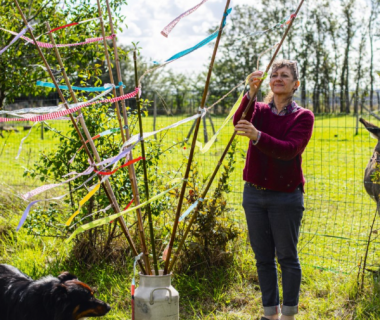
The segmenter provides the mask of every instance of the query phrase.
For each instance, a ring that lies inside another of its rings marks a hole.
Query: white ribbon
[[[7,110],[0,111],[0,114],[7,114],[15,116],[22,117],[22,114],[49,114],[55,112],[60,111],[65,109],[64,104],[61,104],[57,106],[42,107],[32,108],[27,108],[16,110],[11,110],[7,111]],[[112,84],[105,84],[103,87],[108,89],[100,94],[93,98],[88,101],[69,105],[70,110],[71,109],[81,104],[93,102],[101,98],[109,93],[113,90],[114,85]]]
[[[196,115],[186,118],[175,123],[164,128],[160,129],[156,131],[145,133],[143,134],[143,138],[144,140],[149,137],[154,135],[160,132],[174,128],[179,126],[192,120],[194,120],[202,116],[202,114],[196,114]],[[123,148],[133,143],[135,143],[141,140],[139,134],[132,136],[129,140],[124,143],[122,147]]]
[[[38,122],[37,122],[33,124],[28,133],[24,138],[22,138],[20,143],[17,155],[15,158],[17,160],[19,157],[22,150],[22,147],[24,142],[29,136],[32,131],[32,130],[36,124],[40,123]]]

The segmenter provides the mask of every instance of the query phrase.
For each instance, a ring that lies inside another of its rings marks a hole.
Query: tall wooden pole
[[[168,270],[169,273],[173,268],[178,258],[188,234],[199,213],[199,212],[202,207],[202,203],[203,202],[199,201],[194,213],[191,218],[189,222],[175,254]],[[230,147],[237,133],[236,130],[232,136],[227,145],[214,171],[209,180],[207,185],[201,196],[204,200],[206,196],[216,175],[217,174]],[[289,31],[292,25],[295,18],[299,12],[303,4],[304,0],[301,1],[284,34],[265,71],[264,75],[268,74],[269,71]],[[243,113],[241,119],[245,119],[246,116],[250,109],[253,104],[259,90],[265,78],[265,77],[261,78],[256,89]]]
[[[54,51],[62,72],[65,82],[68,87],[71,96],[74,102],[78,103],[77,97],[72,89],[72,87],[67,75],[59,52],[53,35],[54,34],[50,33],[49,34],[50,39],[54,47]],[[89,143],[94,155],[97,162],[100,162],[101,160],[94,143],[88,130],[85,122],[82,116],[79,117],[81,125]],[[103,184],[107,195],[111,201],[111,203],[116,213],[121,211],[109,181],[108,178]],[[128,229],[123,218],[121,216],[118,220],[125,235],[134,253],[138,256],[138,253],[134,243],[131,237]],[[51,30],[49,22],[46,22],[47,30],[49,31]],[[81,111],[79,109],[78,113],[81,115]]]
[[[136,211],[138,224],[139,234],[141,244],[144,255],[143,256],[147,271],[150,276],[152,274],[150,265],[148,248],[146,243],[146,239],[144,229],[141,209],[139,207]],[[129,177],[131,182],[135,205],[138,206],[140,203],[140,198],[134,165],[128,166]],[[117,45],[115,36],[112,39],[113,43],[114,55],[118,81],[121,84],[122,82],[122,77]],[[127,139],[131,138],[128,125],[128,120],[125,102],[123,99],[121,102],[124,124],[126,126],[125,133]],[[115,34],[109,0],[106,1],[109,23],[111,30],[111,34]],[[109,66],[111,82],[112,84],[113,78],[111,65],[109,60],[106,60]],[[120,84],[119,88],[120,95],[124,95],[124,89]],[[105,36],[104,27],[101,23],[103,37]],[[102,11],[98,4],[98,10]],[[105,46],[105,50],[107,50],[107,46]],[[133,157],[131,151],[131,159]]]
[[[145,149],[145,145],[143,135],[143,130],[141,110],[140,95],[139,93],[136,97],[136,102],[138,110],[138,116],[140,133],[141,143],[141,148],[143,160],[144,183],[146,199],[149,200],[150,198],[149,191],[148,178],[146,162]],[[157,256],[156,257],[155,241],[153,225],[150,203],[148,203],[146,207],[148,218],[149,227],[151,243],[153,258],[153,266],[155,271],[155,275],[158,276],[159,274]],[[137,65],[137,55],[135,50],[133,53],[134,64],[135,76],[135,82],[137,88],[139,86],[138,82]]]
[[[108,45],[106,39],[104,25],[102,14],[102,8],[101,10],[100,0],[97,0],[97,2],[99,17],[101,29],[103,40],[104,50],[108,68],[110,80],[111,84],[115,84],[112,71],[111,62],[108,51]],[[126,141],[121,118],[119,106],[118,102],[116,100],[115,105],[115,106],[117,117],[117,118],[121,132],[123,143]],[[117,95],[116,92],[116,88],[113,89],[113,94],[116,98]]]
[[[33,33],[31,29],[28,30],[36,47],[40,56],[41,57],[48,72],[56,88],[61,100],[64,104],[67,110],[69,109],[68,105],[62,93],[56,80],[46,59],[44,55],[38,45]],[[79,136],[83,146],[90,159],[91,163],[94,163],[94,160],[87,146],[83,136],[80,131],[72,115],[70,113],[70,118]],[[124,221],[119,220],[123,231],[131,245],[132,249],[135,248],[133,241],[129,234],[128,230],[125,225]],[[119,212],[121,210],[117,211],[117,203],[115,198],[112,198],[111,194],[112,190],[108,190],[105,188],[106,193],[110,200],[112,204],[115,211]],[[19,5],[18,1],[14,0],[14,1],[23,20],[25,25],[27,26],[28,22]],[[143,266],[141,262],[139,263],[141,270],[145,271]],[[87,127],[84,125],[83,130],[88,133]],[[92,141],[89,134],[89,140]]]
[[[169,244],[166,261],[165,262],[164,274],[168,273],[169,266],[171,254],[175,239],[180,216],[187,185],[187,181],[189,177],[192,162],[195,150],[196,143],[199,129],[201,121],[201,116],[196,121],[195,129],[189,156],[180,195],[177,207],[176,214],[170,241]],[[230,0],[227,0],[222,19],[220,23],[218,36],[215,43],[214,48],[213,54],[211,60],[203,94],[201,102],[201,109],[203,110],[204,108],[208,92],[211,77],[214,63],[220,40],[223,28],[223,23],[226,17],[228,8],[230,4]]]

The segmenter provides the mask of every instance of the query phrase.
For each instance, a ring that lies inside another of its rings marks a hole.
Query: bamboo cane
[[[146,239],[144,229],[142,215],[140,208],[136,210],[138,224],[139,234],[141,244],[144,255],[143,256],[144,260],[147,270],[148,274],[151,275],[151,267],[150,265],[148,248],[146,244]],[[129,177],[131,182],[135,205],[138,206],[140,203],[140,198],[134,165],[128,166]],[[117,74],[119,84],[122,83],[122,77],[120,65],[119,61],[118,50],[115,36],[112,39],[113,43],[114,55]],[[125,101],[123,99],[121,102],[124,124],[127,126],[125,130],[126,138],[129,139],[130,135],[128,124],[128,119],[126,109]],[[109,0],[106,1],[109,23],[111,30],[111,34],[114,34],[114,29],[111,11],[110,9]],[[124,95],[124,89],[122,85],[119,86],[120,95]],[[111,65],[109,65],[110,71],[111,69]],[[133,157],[131,151],[131,159]]]
[[[169,244],[166,261],[165,262],[164,274],[167,274],[169,266],[171,254],[175,239],[184,198],[186,190],[187,182],[190,172],[192,162],[195,150],[196,143],[199,129],[201,121],[201,117],[197,118],[192,143],[188,160],[181,191],[177,207],[176,214],[170,241]],[[214,63],[220,40],[223,28],[223,22],[225,18],[230,4],[230,0],[226,0],[226,4],[220,24],[218,36],[215,43],[214,48],[213,54],[211,59],[207,77],[201,102],[200,108],[203,110],[207,96]]]
[[[98,11],[99,13],[99,18],[101,29],[103,39],[103,43],[105,55],[109,72],[109,75],[111,84],[115,84],[113,76],[112,71],[111,63],[108,51],[108,47],[106,39],[104,25],[102,15],[102,11],[100,3],[100,0],[97,0]],[[125,136],[121,119],[120,111],[118,102],[116,100],[115,104],[116,112],[120,130],[123,142],[123,144],[126,140],[125,141]],[[116,88],[114,86],[113,90],[113,94],[116,98],[117,95],[116,92]]]
[[[42,59],[47,70],[56,88],[62,102],[63,102],[66,109],[69,109],[68,105],[62,93],[56,80],[46,59],[39,46],[38,45],[33,33],[29,27],[29,32],[35,44],[39,54]],[[83,136],[80,131],[72,115],[70,115],[70,118],[74,126],[74,127],[78,134],[84,148],[89,157],[91,163],[95,163],[94,162],[93,158],[87,146]],[[23,20],[25,25],[28,26],[28,22],[17,0],[14,0],[18,10]],[[116,199],[111,197],[111,194],[109,194],[107,188],[105,188],[106,193],[115,210],[116,210],[117,206]],[[132,241],[131,242],[131,247],[133,244],[131,237],[127,238],[129,234],[125,224],[121,223],[122,229],[128,240]],[[144,268],[141,262],[139,262],[140,267],[144,270]],[[84,131],[86,131],[87,127],[83,127]],[[91,141],[91,136],[90,139]],[[112,193],[112,188],[111,191]]]
[[[139,93],[136,97],[136,102],[138,110],[139,127],[140,131],[141,144],[141,148],[143,160],[144,183],[146,199],[148,200],[150,199],[148,181],[148,177],[146,163],[145,149],[145,145],[143,135],[143,130],[141,110],[140,95]],[[159,274],[158,265],[155,246],[155,242],[153,224],[150,203],[148,203],[146,207],[148,218],[149,227],[151,242],[153,258],[153,266],[155,271],[155,275],[158,276]],[[133,53],[134,65],[135,77],[135,81],[136,87],[138,87],[137,62],[137,55],[135,50]]]
[[[67,75],[59,52],[53,35],[54,34],[50,33],[49,34],[50,39],[54,47],[54,51],[62,72],[65,82],[68,87],[71,96],[74,102],[78,103],[77,97],[72,89],[72,87]],[[107,194],[111,200],[111,204],[113,205],[115,212],[121,212],[120,208],[117,203],[116,198],[114,194],[111,186],[109,180],[107,180],[102,184]],[[80,122],[83,129],[89,142],[91,148],[95,156],[96,161],[100,162],[101,160],[90,134],[84,121],[83,117],[80,117]],[[121,216],[118,220],[125,235],[135,255],[138,255],[138,253],[129,232],[124,220]],[[51,30],[49,22],[46,22],[47,30],[49,31]],[[82,114],[80,110],[79,110],[78,114]]]
[[[202,203],[203,202],[199,201],[194,213],[191,218],[189,222],[175,254],[168,270],[170,273],[176,262],[181,251],[187,236],[193,224],[199,213],[199,211],[202,207]],[[206,187],[202,194],[201,198],[204,200],[218,171],[222,164],[224,159],[227,154],[230,147],[237,133],[236,131],[235,131],[229,141],[213,173],[210,178]],[[295,14],[292,18],[282,38],[265,71],[264,75],[268,73],[283,43],[292,25],[295,18],[299,12],[303,4],[304,0],[301,0]],[[259,82],[247,106],[244,111],[240,120],[244,119],[249,111],[256,97],[258,91],[264,80],[264,76]]]

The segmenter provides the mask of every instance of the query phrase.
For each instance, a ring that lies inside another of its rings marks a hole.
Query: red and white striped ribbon
[[[73,107],[72,108],[47,114],[35,116],[30,118],[0,118],[0,122],[23,121],[43,121],[55,119],[64,116],[71,114],[76,112],[82,108],[92,105],[100,103],[112,103],[123,100],[129,99],[135,97],[139,91],[137,87],[133,92],[117,97],[98,101],[88,102],[82,103]]]

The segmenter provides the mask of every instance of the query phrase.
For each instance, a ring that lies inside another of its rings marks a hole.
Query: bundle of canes
[[[140,207],[136,210],[139,235],[140,241],[147,273],[148,275],[152,275],[149,258],[149,254],[144,231],[142,214]],[[113,77],[112,66],[108,52],[108,46],[106,40],[104,25],[102,17],[102,11],[99,0],[97,0],[98,11],[100,18],[100,24],[103,40],[103,44],[108,67],[110,80],[111,84],[116,84]],[[116,102],[116,113],[118,118],[123,144],[130,136],[126,107],[124,99],[121,102],[124,124],[126,126],[125,135],[123,134],[122,127],[121,117],[118,104]],[[134,202],[136,206],[140,206],[140,198],[135,170],[133,165],[128,166],[128,172],[131,183]],[[122,78],[117,45],[115,36],[112,39],[113,43],[114,57],[118,80],[119,85],[122,83]],[[111,29],[111,33],[115,35],[109,0],[106,0],[107,11],[108,13],[109,25]],[[120,95],[124,95],[124,89],[122,85],[119,86]],[[113,93],[116,97],[116,88]],[[133,158],[131,152],[129,157]]]
[[[66,109],[70,109],[69,108],[68,104],[61,91],[57,82],[45,57],[37,43],[37,42],[32,31],[29,28],[29,32],[35,44],[39,54],[44,63],[47,70]],[[115,212],[119,212],[121,211],[119,207],[114,194],[111,185],[107,179],[102,185],[107,196]],[[118,221],[125,236],[134,253],[138,255],[137,249],[126,225],[124,220],[120,217]],[[90,162],[94,164],[94,159],[91,154],[87,146],[84,138],[78,127],[74,118],[71,114],[70,118],[86,152],[89,158]],[[81,126],[86,135],[96,159],[99,163],[100,159],[95,146],[92,141],[91,136],[83,119],[83,117],[80,117]],[[13,0],[26,26],[29,24],[17,0]],[[139,265],[141,269],[144,274],[146,273],[143,264],[139,260]],[[55,52],[57,56],[58,60],[61,60],[59,54],[57,55],[58,51],[56,47]],[[65,80],[69,87],[70,84],[66,76]],[[102,179],[100,175],[99,179]]]
[[[266,77],[290,29],[292,25],[294,20],[299,12],[303,4],[304,0],[301,0],[297,9],[295,13],[292,17],[290,22],[282,38],[265,71],[264,76],[260,80],[247,106],[244,111],[240,120],[245,119],[256,98],[259,89]],[[199,201],[191,218],[188,224],[174,256],[167,271],[170,273],[174,266],[177,260],[192,226],[196,219],[202,207],[202,201]],[[204,200],[218,171],[221,166],[226,155],[237,133],[236,131],[235,131],[229,141],[214,171],[211,176],[209,181],[200,198]],[[168,255],[168,260],[170,258]]]
[[[166,257],[164,272],[164,274],[167,274],[169,270],[169,266],[170,258],[175,239],[180,217],[183,201],[185,194],[187,183],[194,154],[196,143],[201,121],[201,117],[196,119],[196,124],[191,147],[186,169],[179,199],[177,207],[175,219]],[[215,43],[214,48],[213,54],[211,59],[207,77],[199,111],[201,114],[205,109],[205,104],[207,96],[214,63],[219,44],[223,29],[223,22],[227,15],[227,11],[230,4],[230,0],[227,0],[222,19],[220,23],[218,36]]]

